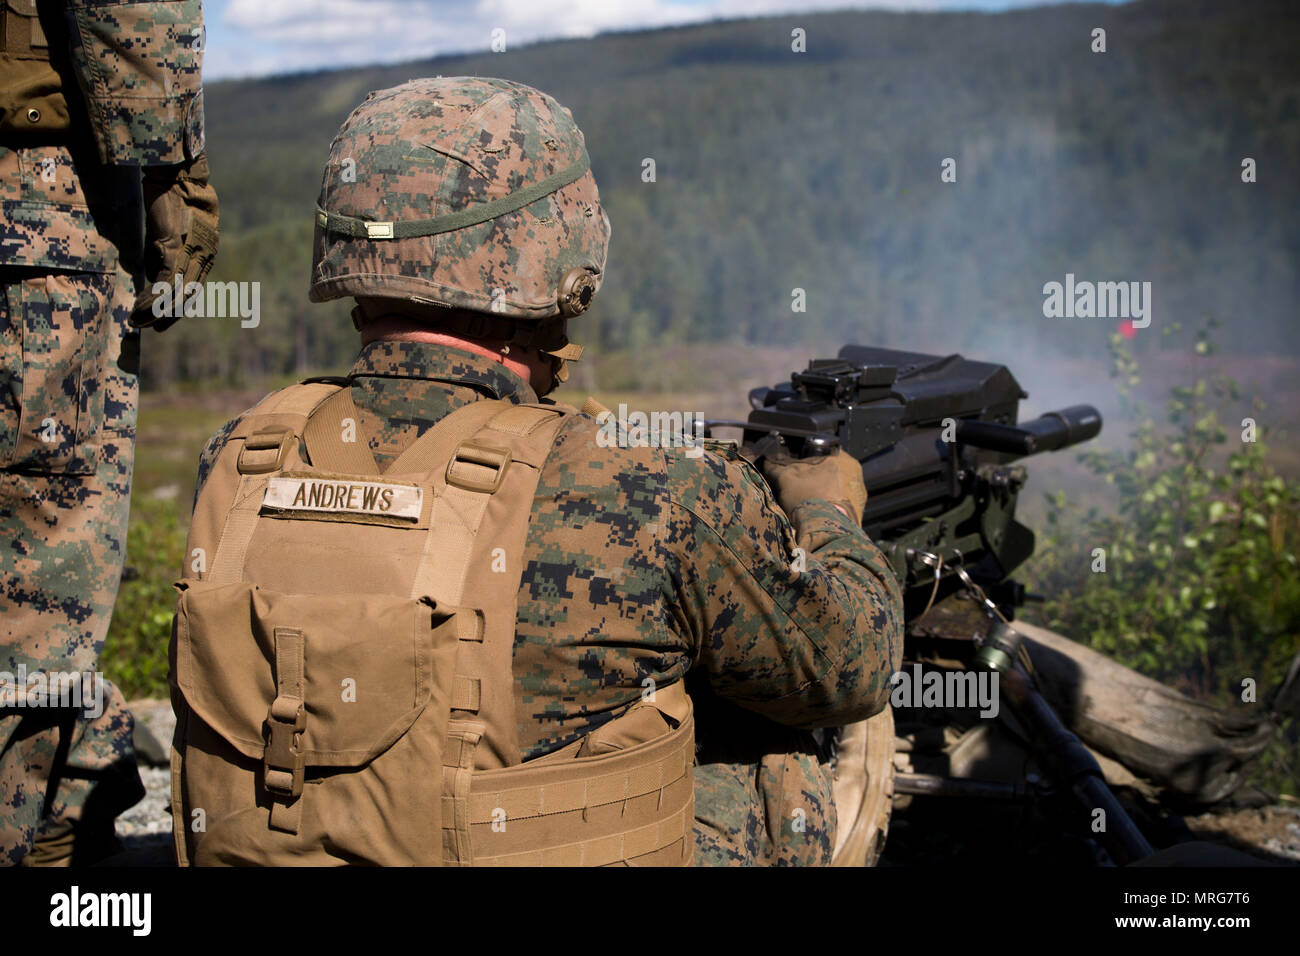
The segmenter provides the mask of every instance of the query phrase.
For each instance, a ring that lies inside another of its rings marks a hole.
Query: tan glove
[[[209,170],[206,156],[200,156],[189,163],[143,168],[143,192],[145,211],[144,287],[137,298],[130,320],[132,327],[154,327],[161,332],[182,317],[183,302],[170,301],[162,316],[154,316],[153,307],[158,296],[153,291],[153,284],[163,282],[174,290],[176,274],[181,276],[182,287],[191,282],[203,282],[215,259],[219,240],[218,199],[208,180]]]
[[[860,525],[862,520],[868,495],[863,481],[860,463],[841,449],[829,455],[797,459],[785,453],[765,458],[764,471],[780,505],[788,513],[809,498],[824,499],[841,508]]]

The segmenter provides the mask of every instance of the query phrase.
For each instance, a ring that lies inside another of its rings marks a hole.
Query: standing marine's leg
[[[21,702],[0,697],[0,863],[72,863],[92,860],[112,849],[113,818],[143,795],[131,743],[132,719],[119,692],[96,672],[124,562],[137,402],[140,333],[125,324],[132,300],[130,279],[120,268],[114,273],[9,272],[0,283],[0,355],[5,366],[0,371],[0,504],[0,671],[17,677],[21,666],[31,686],[32,675],[80,674],[85,694],[75,707],[40,706],[29,692]]]

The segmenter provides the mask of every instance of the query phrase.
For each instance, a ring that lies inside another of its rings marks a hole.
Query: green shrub
[[[1220,423],[1219,410],[1242,399],[1234,381],[1200,372],[1190,386],[1172,388],[1163,422],[1158,423],[1131,395],[1139,380],[1137,363],[1118,335],[1111,342],[1120,394],[1133,419],[1131,448],[1121,451],[1088,451],[1079,460],[1116,490],[1114,513],[1080,512],[1063,493],[1048,496],[1050,514],[1027,580],[1048,599],[1036,614],[1048,626],[1062,631],[1131,667],[1199,699],[1225,706],[1243,707],[1244,681],[1253,678],[1260,703],[1284,676],[1287,664],[1300,645],[1300,489],[1273,471],[1263,437],[1269,434],[1258,397],[1251,400],[1249,416],[1258,429],[1253,441],[1239,422]],[[1285,737],[1260,765],[1273,786],[1296,791],[1295,761],[1286,757]],[[1196,355],[1205,357],[1214,353],[1207,329],[1197,332]],[[1105,573],[1093,572],[1098,547],[1105,551]]]
[[[126,564],[132,570],[125,576],[117,597],[112,621],[101,660],[101,668],[129,699],[167,696],[168,648],[175,598],[172,582],[177,579],[186,536],[180,521],[180,501],[134,498],[128,536]]]

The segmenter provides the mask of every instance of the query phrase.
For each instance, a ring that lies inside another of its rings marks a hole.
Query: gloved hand
[[[860,463],[841,449],[829,455],[805,458],[795,458],[784,452],[765,458],[764,472],[775,493],[778,502],[787,513],[809,498],[824,499],[841,508],[860,525],[862,520],[868,495],[863,481]]]
[[[200,156],[188,163],[143,168],[143,192],[145,211],[144,287],[137,298],[130,320],[132,327],[154,327],[161,332],[183,316],[183,302],[170,301],[162,316],[154,316],[153,307],[158,296],[152,290],[154,283],[165,282],[174,291],[176,275],[180,274],[182,286],[192,282],[203,282],[215,259],[219,241],[218,202],[215,191],[209,183],[209,170],[206,156]]]

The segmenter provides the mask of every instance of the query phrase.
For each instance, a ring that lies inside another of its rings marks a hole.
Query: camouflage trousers
[[[695,866],[829,866],[835,842],[836,811],[829,777],[814,758],[804,755],[770,754],[756,764],[718,763],[696,765],[694,793],[695,801]]]
[[[96,673],[124,563],[137,404],[140,333],[127,328],[132,286],[126,272],[80,272],[9,268],[0,271],[0,673],[14,689],[0,704],[0,864],[22,863],[38,840],[57,842],[83,823],[111,834],[111,820],[143,795],[131,740],[133,722],[121,694]],[[54,693],[65,674],[81,676],[71,695]]]
[[[831,863],[837,824],[833,790],[833,776],[811,733],[781,726],[712,696],[695,681],[691,692],[696,705],[697,761],[694,771],[694,866],[825,866]]]

